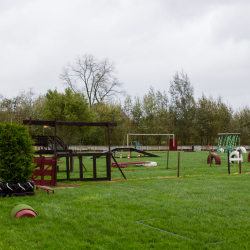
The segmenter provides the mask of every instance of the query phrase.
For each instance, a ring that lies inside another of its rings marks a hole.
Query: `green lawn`
[[[244,162],[242,166],[242,174],[238,174],[238,164],[231,164],[231,175],[227,175],[227,166],[226,155],[222,159],[222,166],[214,165],[210,168],[206,161],[208,152],[197,152],[193,153],[181,152],[180,163],[180,178],[177,178],[177,152],[170,152],[169,169],[166,169],[167,153],[158,152],[159,158],[137,158],[117,160],[122,161],[148,160],[157,162],[158,167],[141,167],[131,166],[123,170],[128,180],[124,180],[118,169],[112,168],[112,182],[83,182],[72,188],[61,188],[66,183],[58,183],[59,188],[55,189],[55,194],[48,195],[39,191],[35,197],[25,197],[5,198],[1,199],[1,207],[0,220],[1,226],[0,249],[124,249],[249,249],[250,225],[250,184],[249,179],[250,165],[247,161],[247,154],[244,154]],[[19,203],[24,203],[33,207],[39,213],[36,218],[11,219],[10,215],[12,208]],[[104,158],[97,161],[99,177],[105,174]],[[85,175],[91,176],[92,159],[85,159],[84,163],[88,171]],[[75,172],[70,175],[79,177],[77,161],[75,164]],[[64,178],[67,174],[59,173],[59,178]],[[61,170],[66,166],[62,163]]]

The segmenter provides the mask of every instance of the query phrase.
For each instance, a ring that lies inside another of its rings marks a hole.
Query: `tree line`
[[[99,61],[89,54],[82,57],[78,57],[75,64],[64,67],[61,78],[67,86],[64,92],[60,93],[56,90],[48,90],[45,95],[37,95],[32,89],[21,92],[15,97],[10,99],[0,95],[0,123],[11,122],[21,124],[23,119],[29,119],[30,115],[34,119],[53,120],[55,116],[57,120],[70,121],[117,122],[118,126],[111,128],[111,144],[116,145],[126,145],[126,134],[130,133],[149,134],[175,134],[179,145],[217,145],[217,133],[241,133],[241,144],[250,144],[250,108],[246,106],[235,111],[228,105],[224,104],[220,97],[216,99],[203,95],[195,102],[194,95],[194,89],[186,73],[182,72],[176,72],[167,91],[155,91],[153,87],[149,88],[148,92],[142,97],[126,94],[123,102],[115,101],[114,96],[125,93],[119,89],[122,85],[115,76],[114,65],[107,60]],[[58,134],[66,144],[99,145],[107,145],[107,129],[103,127],[87,128],[62,127],[58,129]],[[130,136],[131,140],[138,141],[143,145],[168,145],[168,137],[162,136],[145,136]],[[41,135],[53,135],[53,128],[40,126],[32,126],[32,134]]]

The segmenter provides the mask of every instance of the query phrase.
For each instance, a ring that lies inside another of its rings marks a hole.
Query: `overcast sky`
[[[43,94],[49,89],[57,89],[62,92],[65,87],[59,78],[63,66],[70,62],[74,62],[77,55],[91,54],[100,60],[106,58],[115,62],[119,80],[124,83],[123,89],[132,96],[138,95],[142,96],[149,91],[150,84],[156,90],[169,91],[170,82],[176,71],[185,71],[194,87],[196,101],[204,93],[207,97],[211,95],[215,98],[222,97],[223,102],[232,106],[234,110],[250,104],[250,0],[244,0],[77,0],[0,0],[0,93],[8,98],[14,97],[22,90],[33,88],[35,92]]]

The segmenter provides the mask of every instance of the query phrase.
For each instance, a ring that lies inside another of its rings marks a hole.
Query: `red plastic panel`
[[[169,150],[172,151],[177,151],[178,140],[176,137],[174,140],[174,146],[173,144],[173,140],[171,137],[169,140]]]

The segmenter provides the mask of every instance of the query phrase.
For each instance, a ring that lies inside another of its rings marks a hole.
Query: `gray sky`
[[[224,103],[229,104],[235,109],[249,105],[250,93],[250,0],[120,0],[0,0],[0,94],[11,99],[22,90],[33,88],[35,92],[43,94],[49,89],[57,89],[61,92],[65,87],[58,78],[64,65],[75,60],[76,55],[91,54],[100,60],[106,58],[115,62],[119,80],[124,83],[123,89],[132,96],[138,95],[142,96],[149,91],[150,84],[156,90],[169,91],[170,82],[173,78],[175,72],[183,70],[189,77],[194,89],[196,101],[203,93],[207,96],[211,95],[215,98],[221,96]]]

